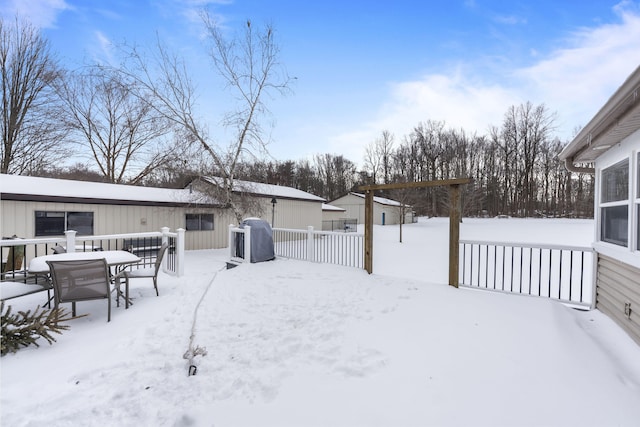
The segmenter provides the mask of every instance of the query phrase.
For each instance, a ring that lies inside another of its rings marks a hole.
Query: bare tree
[[[62,142],[66,132],[57,120],[59,116],[57,99],[51,88],[52,82],[59,78],[58,64],[50,50],[49,43],[36,28],[27,22],[17,19],[12,23],[7,23],[0,17],[0,65],[2,92],[1,122],[2,140],[0,173],[27,174],[57,162],[65,153]]]
[[[135,82],[127,79],[125,75],[117,71],[96,66],[85,68],[70,74],[57,85],[58,92],[65,105],[65,117],[68,126],[73,132],[76,142],[87,149],[93,162],[108,182],[116,183],[127,182],[136,184],[171,157],[170,151],[161,148],[162,138],[170,132],[169,122],[145,99],[134,94]]]
[[[382,174],[382,183],[389,183],[391,179],[393,147],[394,141],[394,136],[387,130],[383,130],[381,136],[365,148],[365,152],[364,165],[366,170],[370,172],[374,183],[378,183],[380,174]]]
[[[153,58],[147,58],[135,49],[130,49],[129,58],[133,61],[127,73],[137,80],[142,90],[140,96],[152,96],[154,108],[183,131],[187,142],[198,144],[211,158],[215,171],[222,179],[222,192],[216,195],[219,203],[232,209],[239,222],[242,218],[244,210],[234,194],[234,178],[243,153],[265,149],[267,143],[263,138],[262,119],[268,112],[264,99],[274,94],[284,94],[289,88],[291,80],[279,62],[279,50],[275,41],[273,28],[268,25],[258,31],[249,20],[245,25],[242,37],[230,39],[225,38],[220,28],[207,12],[201,14],[211,46],[209,52],[215,69],[235,95],[237,101],[236,108],[225,116],[224,125],[234,135],[227,145],[216,143],[210,136],[204,124],[198,121],[195,111],[195,89],[183,61],[171,53],[159,41]]]

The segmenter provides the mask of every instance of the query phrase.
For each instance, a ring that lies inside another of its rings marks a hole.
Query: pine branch
[[[73,319],[64,309],[44,309],[39,306],[34,310],[20,311],[13,315],[11,306],[6,306],[2,301],[0,308],[2,313],[1,318],[1,348],[0,355],[3,356],[9,353],[15,353],[21,348],[31,345],[39,346],[37,339],[44,338],[51,346],[56,340],[53,334],[61,335],[63,330],[69,330],[69,326],[60,323]]]

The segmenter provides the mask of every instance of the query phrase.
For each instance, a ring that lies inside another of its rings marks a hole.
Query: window
[[[628,226],[628,208],[627,204],[622,206],[615,206],[602,208],[601,215],[601,228],[602,232],[601,236],[601,240],[610,243],[616,244],[622,246],[628,246],[628,238],[627,234]]]
[[[629,196],[628,192],[629,184],[629,163],[628,158],[607,168],[602,171],[602,195],[601,202],[603,203],[627,200]]]
[[[35,236],[56,236],[63,235],[66,230],[75,230],[78,235],[89,235],[93,234],[93,212],[75,212],[53,211],[35,211]]]
[[[629,159],[626,159],[602,170],[601,199],[601,240],[605,242],[627,247],[628,245],[629,213]]]
[[[201,213],[202,214],[186,214],[186,231],[207,230],[214,230],[214,215]]]

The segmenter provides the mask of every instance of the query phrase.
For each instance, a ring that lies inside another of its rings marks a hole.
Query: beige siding
[[[364,199],[350,194],[348,194],[330,203],[333,205],[345,209],[344,218],[354,218],[358,220],[358,223],[364,223],[365,210],[364,207]]]
[[[346,213],[347,212],[342,211],[328,210],[322,212],[322,217],[323,221],[334,221],[347,218]],[[353,217],[351,218],[355,218],[357,217]]]
[[[596,308],[609,316],[625,330],[636,342],[640,345],[640,270],[634,267],[599,253],[598,262]],[[625,312],[625,303],[630,303],[631,312],[629,317]]]
[[[173,231],[186,226],[185,213],[214,213],[214,231],[187,231],[185,245],[187,250],[198,249],[223,248],[227,246],[228,234],[228,226],[232,221],[231,217],[222,210],[209,208],[194,208],[118,205],[62,203],[12,201],[3,200],[0,204],[0,235],[4,237],[15,235],[25,238],[35,238],[35,211],[53,211],[94,212],[94,235],[158,231],[163,227],[168,227]]]
[[[270,224],[272,223],[272,216],[274,221],[273,227],[278,228],[301,229],[305,229],[309,226],[313,226],[316,229],[321,229],[322,223],[322,202],[318,201],[311,201],[284,199],[278,198],[274,210],[269,198],[263,198],[261,213],[248,214],[247,216],[258,217],[266,221]]]
[[[332,205],[340,207],[346,210],[343,218],[354,218],[358,220],[358,223],[364,223],[365,218],[365,199],[354,195],[349,194],[331,202]],[[382,225],[383,212],[385,217],[385,225],[392,225],[399,224],[400,212],[400,208],[374,202],[373,223],[376,225]]]

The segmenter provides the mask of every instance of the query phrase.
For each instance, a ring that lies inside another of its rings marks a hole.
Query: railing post
[[[598,252],[592,248],[591,251],[592,268],[591,269],[592,273],[591,274],[591,294],[592,294],[590,306],[590,310],[596,309],[597,301],[597,274]]]
[[[307,229],[307,260],[312,262],[315,260],[314,245],[314,227],[312,226],[308,226]]]
[[[168,227],[162,227],[161,230],[162,235],[161,240],[161,244],[169,243],[168,242],[168,233],[170,232],[170,228]],[[162,261],[161,267],[163,271],[167,270],[168,257],[166,255]],[[176,259],[176,268],[178,263]],[[176,254],[176,258],[178,256],[177,252]]]
[[[251,261],[251,227],[247,225],[245,225],[244,230],[244,261],[250,263]]]
[[[184,273],[185,248],[185,229],[181,228],[176,230],[177,234],[176,243],[176,276],[181,277]]]
[[[229,255],[230,259],[234,257],[236,255],[235,252],[234,244],[235,242],[233,228],[236,227],[232,224],[229,225],[228,239],[229,251]]]
[[[65,230],[66,244],[66,250],[68,253],[72,253],[76,251],[76,233],[78,233],[74,230],[67,230],[66,232]]]

